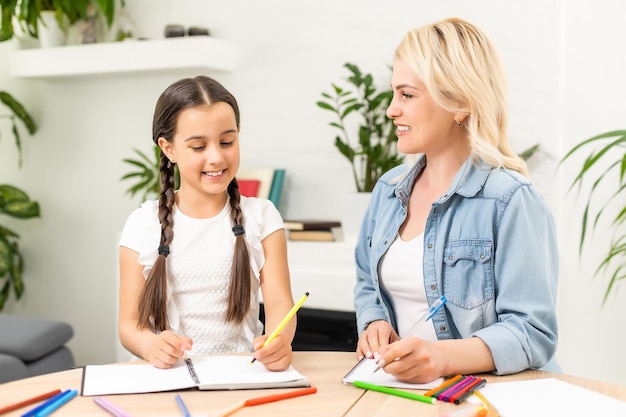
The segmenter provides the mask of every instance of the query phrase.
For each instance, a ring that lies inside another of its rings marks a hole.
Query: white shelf
[[[10,53],[9,72],[11,76],[29,78],[47,78],[89,76],[93,75],[167,71],[186,69],[204,70],[208,69],[228,71],[234,69],[239,64],[240,58],[238,51],[230,42],[208,36],[192,36],[166,39],[116,42],[18,50]]]

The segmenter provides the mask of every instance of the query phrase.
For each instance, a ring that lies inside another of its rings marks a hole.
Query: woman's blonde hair
[[[511,149],[507,137],[508,112],[507,87],[503,69],[497,50],[485,34],[473,25],[459,18],[450,18],[417,28],[408,32],[396,50],[394,59],[401,59],[425,85],[430,94],[438,105],[450,112],[467,114],[461,126],[467,130],[470,145],[470,155],[474,162],[483,161],[494,167],[503,167],[512,169],[528,177],[527,164]]]

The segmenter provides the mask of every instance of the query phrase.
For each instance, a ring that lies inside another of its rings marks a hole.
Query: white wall
[[[339,217],[341,192],[354,190],[348,165],[333,146],[334,131],[326,125],[332,115],[315,107],[321,92],[346,75],[341,66],[347,61],[357,63],[384,85],[388,84],[392,52],[407,29],[448,16],[465,17],[485,30],[500,48],[509,79],[511,104],[510,132],[514,148],[520,151],[539,141],[544,151],[531,162],[531,172],[552,207],[559,227],[562,268],[559,301],[561,340],[558,355],[566,372],[626,384],[626,361],[621,360],[619,348],[625,342],[620,318],[624,316],[623,294],[617,293],[604,307],[600,306],[606,279],[590,277],[603,248],[594,248],[577,262],[578,214],[573,208],[573,197],[564,195],[573,168],[556,169],[559,158],[575,143],[593,134],[623,127],[626,84],[619,71],[626,64],[614,46],[624,37],[620,17],[626,15],[626,4],[618,0],[532,0],[523,2],[495,0],[423,2],[412,0],[377,1],[360,0],[297,2],[287,0],[212,2],[197,0],[127,0],[128,11],[134,19],[140,36],[161,37],[166,23],[208,26],[214,36],[231,40],[241,50],[243,61],[235,71],[208,73],[223,82],[238,98],[242,113],[242,165],[286,167],[288,176],[281,212],[286,217]],[[151,149],[151,119],[156,98],[167,85],[190,72],[42,81],[9,78],[6,60],[15,43],[0,43],[0,88],[19,96],[36,118],[41,131],[25,140],[24,167],[17,171],[14,146],[3,122],[0,146],[0,180],[25,188],[42,205],[42,219],[9,223],[22,233],[21,245],[28,263],[25,275],[27,290],[22,300],[10,303],[9,312],[52,317],[70,321],[77,333],[70,345],[79,364],[115,361],[116,331],[115,315],[118,235],[129,212],[139,203],[123,193],[129,184],[118,180],[128,169],[121,158],[133,156],[132,148]]]

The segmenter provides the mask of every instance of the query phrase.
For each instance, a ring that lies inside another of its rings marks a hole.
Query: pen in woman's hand
[[[437,300],[429,309],[427,312],[422,315],[406,333],[405,336],[410,335],[415,328],[420,324],[425,321],[427,321],[432,318],[437,311],[445,304],[447,300],[445,296],[441,295]],[[385,364],[383,363],[379,366],[372,372],[374,373],[381,369]]]

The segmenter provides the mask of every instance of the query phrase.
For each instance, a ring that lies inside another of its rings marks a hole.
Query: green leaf
[[[590,231],[594,231],[599,225],[599,221],[608,208],[617,205],[616,210],[612,211],[618,213],[612,221],[614,238],[610,242],[607,254],[600,262],[595,271],[594,276],[606,271],[610,276],[603,300],[604,304],[617,282],[625,278],[626,254],[626,234],[624,230],[624,224],[626,217],[626,185],[624,181],[626,169],[626,130],[617,130],[596,135],[577,144],[560,160],[559,166],[574,155],[580,154],[583,150],[592,145],[598,146],[586,153],[583,162],[571,183],[568,192],[577,186],[578,194],[582,192],[582,182],[591,181],[592,185],[587,193],[585,205],[581,220],[581,231],[579,243],[579,250],[582,255],[584,242],[589,238]],[[599,201],[595,194],[601,183],[605,185],[609,184],[614,190],[605,201]],[[612,171],[616,171],[618,182],[615,187],[615,177],[611,177]],[[593,223],[588,222],[590,218],[594,219]],[[607,182],[606,177],[613,181]]]
[[[381,168],[391,168],[402,163],[402,156],[398,155],[395,146],[397,138],[392,120],[386,117],[386,110],[393,96],[393,91],[387,88],[377,91],[373,76],[367,73],[363,73],[357,65],[348,62],[343,65],[350,75],[346,78],[348,87],[341,86],[337,83],[330,83],[335,96],[322,92],[321,96],[328,101],[323,100],[317,102],[318,107],[335,113],[336,120],[329,122],[329,125],[339,130],[342,135],[335,138],[335,145],[339,152],[350,161],[355,185],[358,191],[371,191],[378,178],[386,171]],[[350,137],[356,136],[356,144]],[[352,131],[354,125],[358,129]]]
[[[6,203],[1,211],[10,216],[23,219],[35,217],[40,217],[40,210],[38,202],[26,201],[11,201]]]
[[[25,109],[23,105],[7,92],[3,91],[0,91],[0,101],[5,104],[18,119],[21,120],[31,135],[37,131],[37,127],[34,121],[30,115]]]
[[[3,277],[13,266],[13,257],[12,246],[8,240],[4,236],[0,235],[0,277]]]
[[[326,102],[318,101],[317,104],[320,108],[336,112],[336,108],[327,103]]]

